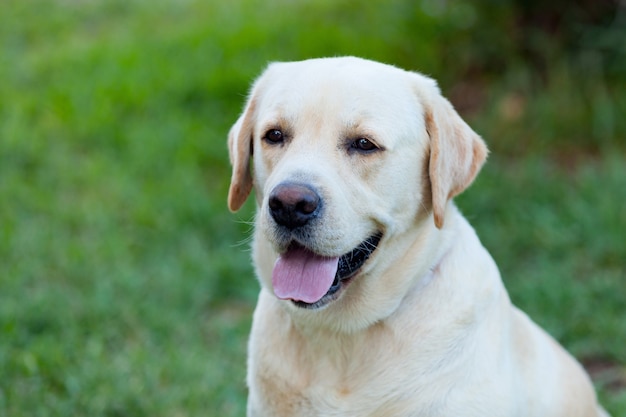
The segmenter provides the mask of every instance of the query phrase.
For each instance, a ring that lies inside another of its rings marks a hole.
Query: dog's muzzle
[[[380,242],[382,234],[377,232],[366,239],[350,252],[337,256],[324,256],[317,253],[308,245],[315,219],[321,218],[323,200],[318,192],[308,184],[287,181],[279,184],[271,191],[268,201],[269,214],[277,226],[278,235],[286,248],[279,256],[274,266],[272,277],[274,293],[278,298],[291,301],[299,307],[318,308],[337,298],[339,290],[349,283],[369,258]]]

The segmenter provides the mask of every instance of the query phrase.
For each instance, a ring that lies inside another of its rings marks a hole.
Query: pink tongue
[[[302,248],[290,250],[278,258],[273,269],[273,286],[275,295],[281,299],[288,299],[310,303],[314,303],[318,301],[329,291],[338,268],[338,257],[329,258],[320,256]]]

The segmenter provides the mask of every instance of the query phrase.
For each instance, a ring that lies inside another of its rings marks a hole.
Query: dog
[[[432,79],[418,73],[355,57],[340,57],[271,64],[254,83],[242,114],[228,133],[229,153],[233,170],[228,196],[229,210],[238,211],[254,188],[257,210],[252,246],[253,260],[261,287],[250,336],[247,370],[248,417],[367,416],[460,416],[587,417],[608,415],[599,407],[590,378],[575,359],[510,302],[496,265],[452,200],[472,183],[489,153],[484,142],[460,117]]]

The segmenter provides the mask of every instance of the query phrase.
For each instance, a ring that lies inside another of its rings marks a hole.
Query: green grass
[[[493,154],[475,185],[458,202],[499,264],[513,299],[593,370],[602,400],[615,416],[626,415],[626,275],[626,210],[626,80],[618,70],[621,61],[606,63],[587,54],[558,54],[543,78],[517,53],[503,36],[488,49],[484,41],[495,34],[478,31],[477,24],[494,13],[506,20],[512,11],[486,8],[423,11],[407,1],[371,2],[356,9],[347,1],[265,2],[238,0],[232,2],[117,0],[95,2],[7,0],[0,5],[0,416],[239,416],[245,414],[245,345],[257,290],[246,247],[253,207],[250,203],[236,216],[226,211],[225,196],[230,176],[225,135],[241,109],[249,83],[269,61],[344,54],[359,55],[427,72],[440,79],[445,92],[462,101],[459,85],[477,86],[481,100],[465,114],[490,145]],[[478,61],[491,63],[494,56],[511,64],[501,71],[484,64],[478,76],[471,67]],[[474,12],[474,27],[462,20],[469,9]],[[505,23],[490,30],[505,30]]]

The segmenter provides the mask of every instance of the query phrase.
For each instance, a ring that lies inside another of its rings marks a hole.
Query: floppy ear
[[[429,172],[432,196],[432,204],[436,228],[442,228],[448,200],[459,194],[469,186],[486,160],[488,151],[484,142],[465,122],[455,110],[450,102],[440,94],[439,89],[435,86],[437,91],[425,101],[425,116],[426,128],[430,138],[430,149]]]
[[[234,212],[240,209],[243,204],[252,190],[253,182],[250,160],[252,152],[252,144],[253,124],[255,109],[255,98],[250,98],[243,113],[229,131],[228,142],[230,160],[232,167],[232,173],[230,186],[228,196],[228,206],[230,210]]]

